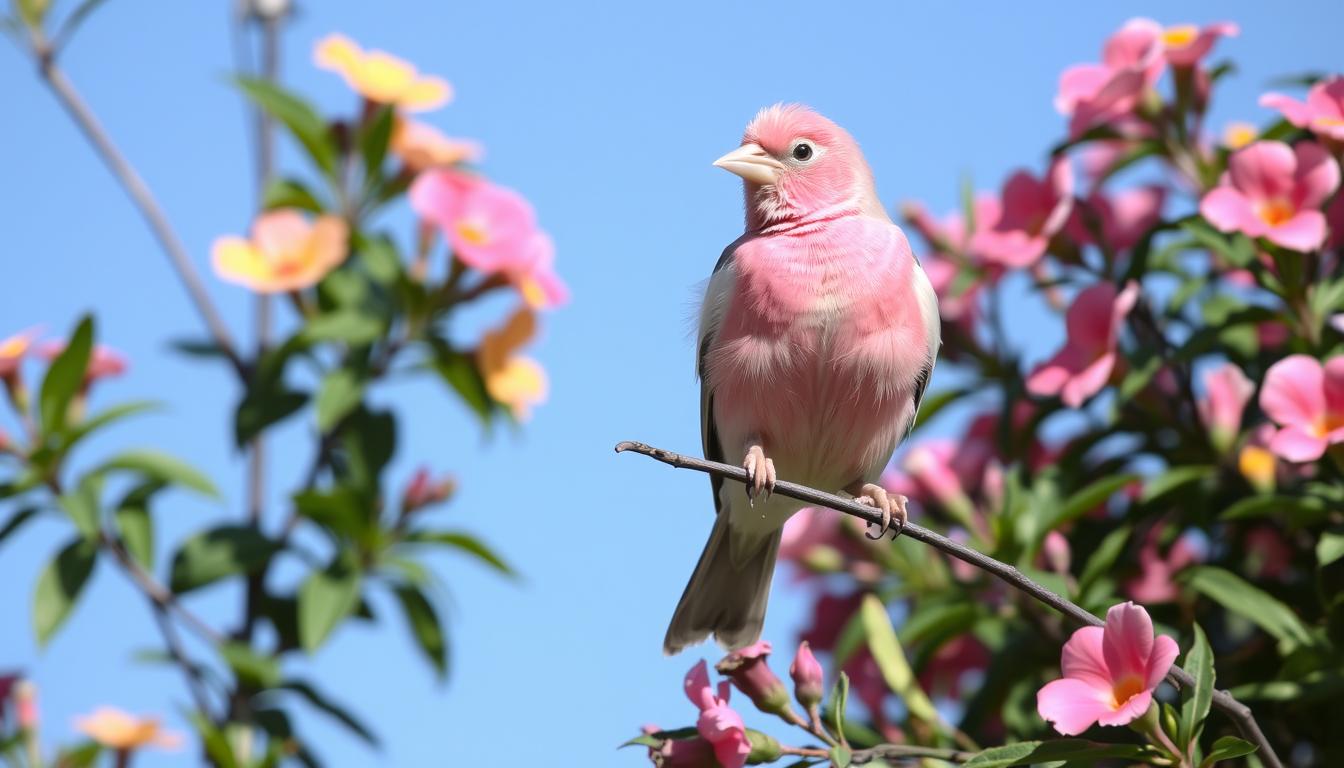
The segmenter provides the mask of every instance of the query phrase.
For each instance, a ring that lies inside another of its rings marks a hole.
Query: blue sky
[[[646,722],[686,725],[695,712],[680,693],[680,677],[701,654],[662,658],[661,635],[710,526],[710,497],[705,478],[610,451],[628,437],[678,450],[699,451],[698,404],[689,328],[696,287],[741,228],[740,186],[709,162],[737,144],[743,126],[760,106],[783,100],[807,102],[847,127],[866,150],[885,202],[922,198],[938,213],[952,208],[964,175],[991,189],[1018,164],[1036,168],[1063,128],[1051,105],[1057,75],[1070,64],[1096,59],[1104,37],[1131,15],[1147,13],[1166,23],[1236,20],[1244,34],[1218,48],[1242,66],[1220,91],[1211,127],[1232,119],[1268,120],[1255,101],[1275,74],[1338,69],[1344,5],[1323,2],[1280,8],[1249,2],[1055,5],[1046,17],[994,4],[632,3],[613,8],[587,1],[507,9],[498,4],[315,2],[304,6],[285,37],[285,80],[330,110],[350,110],[354,101],[339,79],[309,65],[311,44],[332,30],[403,56],[455,83],[459,98],[430,119],[447,132],[484,141],[487,173],[529,196],[558,245],[558,266],[573,290],[573,303],[548,318],[536,353],[552,375],[552,397],[523,431],[482,438],[471,417],[432,382],[397,384],[376,393],[407,416],[393,477],[405,478],[420,463],[458,475],[462,492],[437,519],[476,530],[520,568],[523,579],[510,583],[463,560],[444,557],[434,564],[451,589],[452,676],[440,686],[416,655],[395,616],[384,627],[347,626],[314,659],[293,666],[365,715],[386,745],[378,756],[316,715],[299,721],[331,765],[513,764],[541,754],[563,755],[560,764],[638,765],[640,753],[613,749]],[[187,532],[241,512],[243,460],[232,449],[228,425],[237,387],[224,370],[175,355],[167,341],[201,334],[197,319],[146,228],[20,55],[0,47],[0,87],[8,104],[0,128],[3,291],[0,336],[37,323],[60,334],[84,311],[97,311],[102,339],[131,357],[131,372],[96,393],[103,403],[147,396],[169,407],[107,434],[83,454],[85,462],[120,447],[149,446],[175,453],[210,472],[225,491],[222,503],[175,494],[157,512],[160,563]],[[122,2],[108,3],[82,31],[64,62],[72,78],[157,193],[202,269],[213,237],[245,229],[253,209],[251,168],[240,98],[224,83],[231,66],[227,3]],[[31,593],[38,571],[69,531],[55,520],[32,526],[0,551],[0,668],[24,668],[40,685],[47,743],[70,740],[72,716],[103,704],[175,716],[187,698],[174,671],[138,665],[132,655],[156,642],[150,614],[117,572],[103,565],[63,634],[39,652],[29,626]],[[295,420],[274,441],[273,488],[276,507],[304,470],[309,421]],[[780,579],[765,633],[787,656],[801,617],[801,603]],[[250,332],[250,301],[244,291],[208,278],[209,288],[238,336]],[[191,597],[192,606],[230,622],[241,598],[226,588]],[[1051,326],[1025,345],[1036,356],[1049,351],[1061,333]],[[283,170],[303,170],[287,150]],[[404,213],[388,222],[407,232]],[[140,765],[175,764],[162,755]]]

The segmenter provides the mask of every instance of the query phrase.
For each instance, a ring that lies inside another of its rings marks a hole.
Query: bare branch
[[[1004,563],[912,522],[908,522],[898,533],[924,543],[993,575],[1020,591],[1063,614],[1079,625],[1104,626],[1103,620],[1025,576],[1014,566]],[[1282,768],[1282,764],[1256,722],[1250,709],[1226,691],[1215,690],[1212,703],[1233,720],[1244,738],[1257,746],[1257,755],[1267,768]],[[776,483],[774,493],[848,514],[877,527],[883,523],[879,510],[833,494],[781,480]],[[639,453],[675,467],[691,469],[742,483],[747,482],[747,474],[744,468],[686,456],[632,441],[618,443],[615,451]],[[1167,676],[1167,681],[1179,688],[1192,686],[1194,682],[1190,675],[1174,665]]]

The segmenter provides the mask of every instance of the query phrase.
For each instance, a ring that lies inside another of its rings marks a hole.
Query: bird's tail
[[[721,645],[729,649],[741,648],[758,640],[762,630],[773,573],[781,538],[781,530],[775,530],[767,541],[763,541],[740,563],[734,563],[728,521],[728,511],[726,507],[718,516],[704,550],[675,611],[664,641],[664,654],[672,655],[712,634]]]

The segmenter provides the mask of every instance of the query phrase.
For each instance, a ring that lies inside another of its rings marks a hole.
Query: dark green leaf
[[[1210,768],[1219,762],[1249,755],[1255,752],[1257,747],[1249,742],[1233,736],[1224,736],[1215,741],[1209,753],[1201,763],[1201,768]]]
[[[394,589],[417,645],[433,666],[440,679],[447,675],[447,643],[439,617],[433,605],[418,587],[407,585],[396,585]]]
[[[1251,262],[1255,255],[1254,244],[1244,236],[1236,235],[1230,237],[1216,230],[1202,219],[1193,218],[1180,222],[1179,226],[1206,247],[1218,255],[1232,266],[1245,267]]]
[[[59,498],[58,502],[80,532],[86,539],[97,542],[101,529],[101,491],[103,483],[101,474],[96,470],[83,476],[73,490],[68,491]]]
[[[204,713],[194,712],[187,712],[187,716],[200,736],[206,752],[209,756],[211,761],[219,768],[240,768],[240,764],[227,737]]]
[[[280,390],[251,393],[240,402],[235,415],[235,443],[241,448],[266,429],[282,421],[302,409],[308,400],[308,394],[281,389]]]
[[[100,429],[130,416],[161,408],[159,403],[148,401],[133,401],[108,408],[91,417],[85,419],[69,429],[65,441],[65,451],[69,449],[82,439]]]
[[[1081,594],[1101,576],[1110,571],[1129,539],[1131,531],[1128,526],[1123,526],[1107,534],[1091,555],[1084,567],[1079,577],[1079,593]]]
[[[93,349],[94,329],[93,319],[86,315],[81,320],[66,346],[50,365],[42,383],[39,404],[43,430],[48,433],[59,433],[64,429],[69,405],[82,386]]]
[[[1149,503],[1191,483],[1200,482],[1213,477],[1217,471],[1216,467],[1205,465],[1174,466],[1161,474],[1150,479],[1144,486],[1141,498],[1142,503]]]
[[[322,645],[333,630],[358,605],[361,582],[361,573],[344,558],[338,557],[324,570],[313,572],[300,588],[298,594],[298,625],[300,642],[305,652],[312,654]]]
[[[137,473],[150,480],[170,485],[176,485],[191,489],[209,497],[218,498],[219,494],[211,480],[202,473],[179,459],[169,455],[149,450],[135,450],[124,452],[105,462],[100,469],[104,471],[123,470]]]
[[[262,207],[268,210],[280,208],[295,208],[317,214],[323,213],[327,207],[306,185],[299,181],[292,179],[273,179],[263,193]]]
[[[226,525],[194,535],[183,543],[173,560],[170,581],[172,590],[179,593],[190,591],[228,577],[258,571],[279,549],[278,545],[252,526]]]
[[[359,261],[372,279],[385,287],[393,285],[402,273],[402,263],[395,244],[387,235],[367,236],[356,234],[354,243]]]
[[[102,756],[103,747],[95,742],[90,741],[74,746],[62,748],[58,753],[55,765],[59,768],[91,768],[96,765],[98,760]]]
[[[395,415],[389,411],[375,411],[360,407],[347,417],[342,432],[342,443],[346,465],[343,479],[366,494],[369,498],[375,498],[379,495],[381,474],[394,454],[396,447],[397,425]]]
[[[346,487],[337,487],[329,490],[302,491],[294,496],[294,503],[299,514],[353,541],[364,541],[372,517],[369,503],[358,492]]]
[[[366,120],[359,139],[360,151],[364,161],[366,173],[366,183],[371,186],[380,179],[382,166],[394,128],[396,117],[395,109],[389,105],[380,108]]]
[[[0,545],[10,536],[18,531],[35,516],[41,512],[41,509],[36,507],[26,507],[15,512],[5,523],[0,529]]]
[[[848,747],[841,745],[836,745],[830,749],[829,757],[834,768],[847,768],[851,765],[852,759],[852,752]]]
[[[312,106],[297,96],[264,79],[246,78],[236,78],[235,83],[255,104],[283,124],[305,149],[317,166],[330,175],[336,171],[337,150],[331,139],[326,123]]]
[[[316,414],[318,430],[325,435],[342,419],[358,406],[362,400],[365,388],[365,381],[352,370],[341,368],[333,371],[324,378],[318,392],[316,400]]]
[[[346,708],[333,702],[325,696],[309,683],[299,680],[289,680],[279,685],[281,689],[291,691],[298,694],[314,707],[336,720],[353,732],[368,744],[376,747],[379,743],[376,735]]]
[[[310,320],[301,334],[307,343],[330,341],[342,342],[350,346],[365,346],[379,339],[383,333],[383,323],[376,317],[349,310],[341,310],[336,312],[317,316]]]
[[[1098,508],[1120,490],[1139,479],[1138,475],[1126,473],[1101,478],[1084,487],[1067,498],[1043,523],[1043,535]]]
[[[1031,765],[1056,761],[1079,761],[1083,764],[1105,759],[1138,760],[1152,754],[1151,750],[1138,745],[1098,743],[1080,739],[1060,739],[1049,741],[1031,741],[990,748],[979,752],[963,765],[967,768],[1008,768],[1012,766]]]
[[[1187,654],[1183,668],[1194,679],[1194,685],[1182,693],[1186,699],[1182,707],[1177,745],[1183,748],[1199,735],[1200,728],[1210,709],[1215,682],[1215,673],[1213,665],[1213,655],[1205,634],[1199,625],[1195,623],[1193,643]]]
[[[1223,606],[1227,610],[1245,617],[1279,640],[1284,646],[1313,645],[1313,640],[1307,628],[1291,608],[1262,590],[1250,584],[1231,572],[1212,566],[1195,566],[1183,572],[1181,578],[1196,590]]]
[[[471,535],[463,532],[453,531],[420,531],[407,535],[407,541],[412,543],[441,545],[460,550],[469,554],[503,574],[511,576],[516,575],[514,570],[490,548]]]
[[[280,678],[280,664],[277,658],[265,655],[243,642],[225,642],[219,648],[219,653],[232,670],[239,680],[256,687],[269,688],[277,684]]]
[[[437,354],[433,366],[440,377],[452,387],[483,423],[488,425],[493,414],[495,406],[487,391],[484,381],[472,357],[452,350],[444,349]]]
[[[147,571],[152,571],[154,563],[153,525],[149,507],[151,499],[163,486],[157,482],[151,481],[138,486],[126,494],[117,506],[114,513],[114,519],[122,542],[129,555]]]
[[[106,0],[83,0],[69,14],[62,23],[54,39],[53,49],[59,50],[68,45],[71,39],[87,19]]]
[[[1276,680],[1248,684],[1236,687],[1231,692],[1239,701],[1270,701],[1293,702],[1299,705],[1338,696],[1344,693],[1344,673],[1336,670],[1315,670],[1299,680]]]
[[[1271,496],[1253,496],[1242,499],[1225,509],[1220,516],[1223,520],[1247,519],[1275,515],[1284,515],[1290,523],[1300,526],[1312,524],[1324,518],[1329,513],[1329,504],[1321,499],[1310,496],[1298,497],[1269,495]]]
[[[926,394],[919,406],[914,425],[916,429],[931,420],[948,406],[970,393],[971,390],[961,389],[941,390]]]
[[[67,618],[92,572],[97,553],[97,545],[83,538],[77,538],[66,545],[45,568],[38,579],[34,595],[33,610],[33,622],[39,646],[45,646]]]

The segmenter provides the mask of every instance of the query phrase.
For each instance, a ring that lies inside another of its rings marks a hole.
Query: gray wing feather
[[[718,259],[710,279],[702,308],[697,355],[697,373],[701,383],[701,407],[702,447],[705,459],[724,463],[724,455],[713,419],[713,395],[705,376],[708,353],[717,332],[724,307],[715,305],[721,300],[715,294],[717,286],[715,281],[733,268],[733,256],[740,239],[727,247]],[[710,476],[716,515],[719,510],[721,488],[724,480],[716,476]]]

